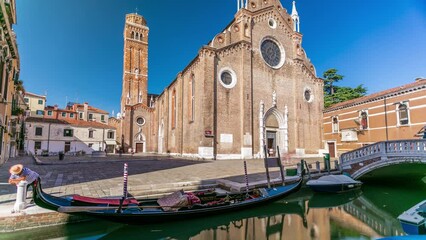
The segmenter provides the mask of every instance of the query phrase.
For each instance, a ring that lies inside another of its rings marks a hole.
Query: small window
[[[41,105],[43,105],[43,100],[38,100],[38,104]]]
[[[145,124],[145,119],[143,117],[139,117],[138,119],[137,117],[137,124],[140,125],[140,126]]]
[[[24,98],[24,102],[28,103],[29,101],[29,99],[28,98]]]
[[[369,129],[368,128],[368,115],[367,111],[361,111],[360,116],[360,120],[361,120],[360,124],[360,128],[363,130]]]
[[[41,142],[37,141],[36,143],[35,141],[34,149],[37,150],[41,149]]]
[[[224,71],[221,75],[221,79],[223,83],[223,84],[228,85],[230,85],[232,82],[232,76],[230,72],[225,71],[225,73]]]
[[[105,115],[101,115],[101,121],[103,121],[104,123],[105,119]]]
[[[93,144],[94,143],[88,143],[88,147],[91,148],[92,148]]]
[[[50,109],[47,113],[48,116],[52,116],[52,111]]]
[[[42,136],[42,127],[36,127],[35,130],[35,136]]]
[[[109,133],[108,131],[107,138],[110,139],[114,139],[114,133],[115,132],[111,131]]]
[[[79,118],[82,119],[83,119],[83,113],[81,111],[79,114]]]
[[[339,131],[339,126],[338,117],[333,117],[332,120],[332,133],[338,133]]]
[[[44,115],[44,111],[42,110],[36,110],[36,115]]]
[[[219,75],[220,77],[220,82],[223,87],[230,89],[232,88],[236,85],[237,81],[236,75],[234,71],[231,69],[226,67],[221,70]]]
[[[312,89],[308,87],[307,86],[304,90],[304,97],[305,101],[306,101],[310,103],[312,102],[314,97],[313,98]]]
[[[64,112],[62,112],[61,115],[62,117],[66,117],[66,113]]]
[[[93,114],[90,113],[88,116],[89,120],[92,120],[93,118]]]
[[[400,103],[397,109],[398,115],[399,125],[408,125],[409,123],[409,111],[408,107],[406,103]]]
[[[268,25],[273,29],[275,29],[277,26],[277,24],[275,20],[276,19],[270,18],[268,22]]]
[[[89,138],[93,138],[93,135],[94,131],[93,130],[89,130]]]
[[[70,113],[70,118],[74,118],[74,113]]]
[[[64,137],[72,137],[73,135],[73,130],[71,129],[64,129]]]

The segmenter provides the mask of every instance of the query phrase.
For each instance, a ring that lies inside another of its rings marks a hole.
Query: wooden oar
[[[9,183],[0,183],[0,185],[12,185]]]

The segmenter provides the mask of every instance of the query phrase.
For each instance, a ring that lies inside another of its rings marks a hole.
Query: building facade
[[[22,116],[22,111],[18,110],[26,107],[20,105],[15,101],[20,93],[20,90],[18,86],[22,86],[19,80],[20,62],[16,39],[16,35],[13,30],[12,26],[17,23],[16,8],[15,0],[0,0],[0,44],[1,48],[0,57],[0,165],[6,161],[11,157],[15,156],[17,148],[15,131],[19,126],[18,117]]]
[[[49,118],[30,117],[26,119],[26,131],[25,150],[29,153],[39,155],[43,153],[51,155],[60,152],[71,154],[84,153],[90,154],[94,151],[105,151],[111,153],[115,153],[115,149],[116,145],[115,140],[116,135],[115,128],[102,123],[77,120],[64,120]]]
[[[415,82],[359,98],[336,104],[324,110],[324,136],[328,150],[330,153],[331,157],[337,157],[342,153],[380,141],[420,138],[426,125],[426,79],[418,78]]]
[[[43,117],[44,115],[44,111],[46,104],[46,96],[42,95],[40,95],[28,92],[25,92],[24,96],[24,100],[26,104],[27,104],[29,108],[28,110],[27,116],[38,117]]]
[[[319,156],[323,151],[322,115],[323,103],[323,81],[316,76],[315,69],[302,47],[302,35],[299,31],[299,17],[294,4],[291,16],[278,0],[253,0],[248,3],[241,3],[234,19],[206,45],[201,47],[197,55],[177,76],[158,97],[147,93],[148,79],[148,64],[149,30],[146,20],[138,14],[126,14],[124,34],[124,55],[121,112],[120,118],[110,122],[121,129],[121,135],[117,139],[121,144],[125,151],[166,153],[199,158],[218,159],[263,157],[264,153],[264,145],[274,155],[278,146],[282,154],[290,154]]]

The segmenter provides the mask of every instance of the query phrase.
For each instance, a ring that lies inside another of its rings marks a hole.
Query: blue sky
[[[18,39],[18,46],[21,59],[21,78],[27,91],[39,94],[47,94],[47,104],[64,107],[67,101],[85,102],[109,112],[119,111],[121,93],[123,54],[123,31],[125,14],[137,11],[146,18],[150,30],[148,84],[150,93],[160,93],[196,55],[201,46],[205,45],[231,21],[236,11],[237,0],[164,0],[160,1],[148,0],[28,0],[17,2],[18,24],[14,26]],[[372,93],[412,82],[418,77],[426,77],[426,0],[297,0],[296,4],[300,18],[303,37],[302,45],[316,68],[318,77],[322,77],[322,73],[329,68],[336,68],[346,78],[337,85],[354,87],[361,84],[368,88],[368,93]],[[281,0],[283,5],[291,13],[291,0]]]

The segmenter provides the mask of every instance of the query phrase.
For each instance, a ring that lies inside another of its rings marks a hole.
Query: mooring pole
[[[128,181],[128,167],[127,163],[124,163],[123,180],[123,198],[127,198],[128,193],[127,189]]]
[[[247,169],[246,162],[244,159],[244,171],[245,175],[246,191],[246,195],[248,198],[249,192],[249,187],[248,178]]]
[[[119,203],[119,207],[116,212],[119,213],[123,212],[122,211],[122,208],[124,200],[127,198],[127,192],[128,174],[128,167],[127,163],[124,163],[123,178],[123,194],[122,198],[121,198]]]

